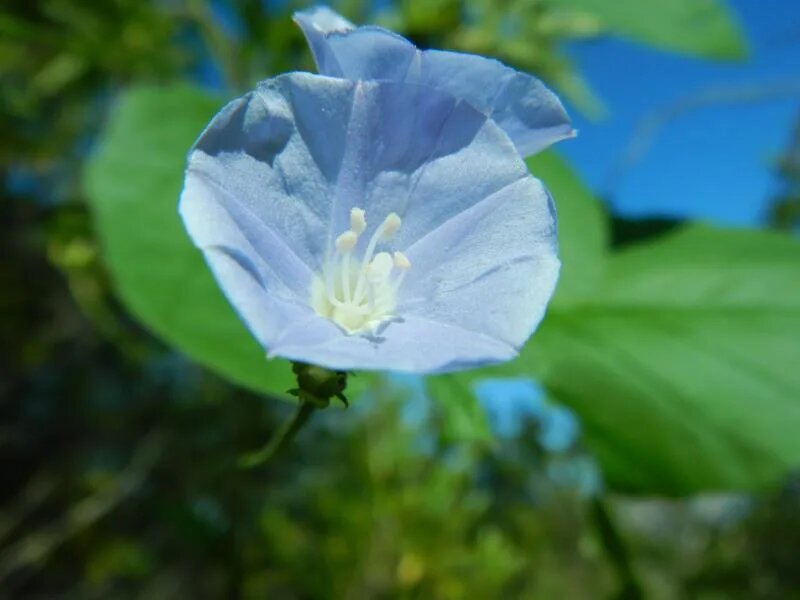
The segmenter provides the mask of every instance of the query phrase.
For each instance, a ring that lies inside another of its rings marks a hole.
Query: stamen
[[[338,251],[342,252],[341,280],[343,299],[346,304],[352,302],[352,294],[350,278],[350,255],[358,240],[358,234],[353,231],[347,231],[339,236],[336,240],[335,245]]]
[[[334,276],[336,272],[336,268],[329,263],[329,264],[325,270],[324,276],[325,294],[327,299],[330,304],[334,306],[339,307],[344,304],[335,297],[335,293]],[[335,266],[335,261],[332,262]]]
[[[391,270],[393,264],[392,259],[390,254],[386,252],[379,252],[369,265],[367,271],[367,278],[370,284],[379,284],[387,279]]]
[[[384,322],[392,316],[397,291],[411,265],[409,259],[401,252],[390,253],[385,251],[377,252],[378,244],[391,239],[401,226],[401,218],[395,213],[390,213],[375,229],[360,259],[353,256],[361,235],[365,232],[367,225],[365,211],[357,206],[350,210],[350,228],[335,239],[331,255],[312,287],[312,305],[316,312],[340,326],[349,334],[374,331]],[[358,275],[351,277],[354,259],[358,269]]]
[[[367,304],[368,312],[372,312],[375,307],[375,290],[373,285],[366,285],[367,300]]]
[[[399,275],[393,283],[393,287],[396,292],[401,285],[408,271],[411,267],[411,264],[406,255],[401,252],[397,251],[393,255],[393,264],[399,271]]]
[[[397,231],[401,224],[401,219],[396,213],[391,212],[376,230],[370,240],[365,252],[362,265],[356,285],[354,297],[358,299],[362,297],[364,290],[365,279],[367,267],[371,263],[374,252],[379,241],[385,241],[391,238]]]
[[[342,259],[342,272],[341,281],[343,292],[343,298],[346,303],[352,303],[352,294],[350,276],[350,260],[351,252],[344,252]]]
[[[407,271],[411,266],[410,262],[406,255],[401,252],[397,251],[393,253],[394,266],[399,269],[403,271]]]
[[[383,230],[383,241],[388,241],[399,229],[401,225],[402,221],[400,217],[396,213],[392,212],[387,217],[384,222],[382,226]]]
[[[359,235],[365,231],[367,224],[364,210],[355,206],[350,212],[350,227],[352,231]]]
[[[342,234],[336,239],[335,243],[336,249],[343,253],[348,252],[354,248],[356,244],[358,239],[358,235],[353,231],[347,231]]]

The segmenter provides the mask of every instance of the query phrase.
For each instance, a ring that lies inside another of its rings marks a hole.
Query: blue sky
[[[602,121],[591,121],[572,110],[580,137],[561,145],[561,152],[568,157],[590,186],[606,197],[615,212],[632,217],[660,215],[684,217],[734,225],[762,224],[771,194],[778,190],[771,164],[787,146],[793,121],[800,112],[800,0],[733,0],[731,4],[748,38],[752,53],[745,63],[719,63],[682,57],[612,39],[574,44],[569,50],[584,75],[610,111]],[[791,87],[792,91],[779,98],[749,103],[726,103],[686,112],[659,131],[645,153],[621,178],[611,178],[616,164],[642,119],[685,97],[710,88],[750,89],[763,86]]]

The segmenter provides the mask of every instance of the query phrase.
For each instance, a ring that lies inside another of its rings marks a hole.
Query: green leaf
[[[597,19],[601,27],[610,33],[665,50],[712,59],[741,59],[747,55],[747,44],[739,26],[723,0],[549,0],[551,5]]]
[[[451,377],[430,377],[426,383],[427,391],[435,401],[438,411],[441,416],[441,426],[443,435],[450,441],[474,443],[488,443],[492,441],[492,436],[487,416],[481,404],[468,387],[468,381],[463,378]]]
[[[199,251],[194,248],[185,232],[177,212],[177,203],[182,184],[186,152],[221,104],[219,99],[187,86],[174,86],[169,88],[135,88],[124,94],[113,112],[98,153],[90,162],[86,176],[86,185],[106,263],[122,301],[133,314],[156,334],[202,364],[244,386],[288,398],[283,392],[293,386],[290,365],[285,361],[267,361],[263,351],[242,324],[213,279]]]
[[[720,230],[694,225],[658,241],[623,251],[611,261],[603,284],[583,306],[555,312],[538,337],[541,353],[547,356],[547,372],[542,379],[552,395],[581,414],[588,444],[596,453],[611,484],[620,489],[676,494],[715,489],[754,489],[773,483],[800,464],[800,376],[800,242],[786,236],[769,232]]]

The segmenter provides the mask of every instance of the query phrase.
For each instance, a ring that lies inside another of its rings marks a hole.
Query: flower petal
[[[236,253],[225,247],[207,247],[204,252],[207,261],[220,286],[248,329],[263,347],[269,347],[276,333],[284,329],[287,323],[299,323],[316,316],[308,306],[282,298],[279,294],[253,271],[247,257]]]
[[[280,235],[242,203],[222,184],[207,178],[203,172],[190,170],[187,174],[181,199],[180,210],[186,227],[196,244],[203,249],[214,253],[215,257],[221,254],[236,260],[240,267],[248,272],[252,278],[264,286],[268,284],[273,295],[291,300],[304,299],[314,274],[305,262],[299,259]]]
[[[445,90],[457,98],[466,100],[480,111],[492,117],[511,138],[521,155],[529,156],[560,140],[575,136],[570,120],[558,97],[536,78],[506,66],[498,61],[477,55],[435,50],[420,51],[405,38],[382,28],[370,26],[356,28],[313,26],[317,19],[306,11],[295,14],[295,19],[305,32],[321,74],[358,80],[391,80],[418,83]]]
[[[560,264],[557,256],[556,217],[548,193],[538,179],[528,176],[514,182],[450,219],[404,251],[412,265],[401,290],[402,296],[397,311],[404,315],[414,315],[485,333],[518,349],[524,343],[542,319],[557,282]]]
[[[271,349],[271,354],[341,370],[384,370],[432,374],[458,370],[510,360],[518,354],[514,348],[488,336],[448,324],[412,316],[390,323],[376,337],[352,336],[342,335],[332,323],[321,318],[304,323],[298,331],[286,336],[284,341]]]
[[[530,156],[543,150],[554,143],[574,136],[575,132],[566,111],[557,96],[538,79],[509,67],[496,60],[476,55],[444,51],[430,50],[423,53],[423,68],[420,82],[444,89],[456,96],[465,99],[478,109],[492,117],[509,136],[522,156]]]
[[[355,25],[328,7],[318,6],[294,14],[294,20],[302,30],[312,51],[320,73],[332,76],[341,76],[341,71],[335,58],[329,51],[325,38],[328,34],[355,29]]]
[[[284,242],[289,250],[312,270],[316,270],[324,252],[331,205],[329,190],[338,173],[342,146],[307,143],[302,133],[306,129],[313,131],[313,141],[328,136],[343,137],[348,114],[308,113],[302,91],[298,89],[298,98],[290,103],[283,88],[274,90],[267,85],[230,103],[218,113],[197,141],[189,157],[181,209],[184,219],[196,210],[183,205],[193,198],[186,190],[206,189],[211,198],[225,207],[237,223],[244,223],[248,214],[262,230],[267,229]],[[328,94],[341,93],[344,97],[328,102],[333,106],[349,107],[353,91],[342,86],[324,90]],[[204,239],[195,239],[199,246],[207,245]],[[206,230],[213,231],[213,222]]]

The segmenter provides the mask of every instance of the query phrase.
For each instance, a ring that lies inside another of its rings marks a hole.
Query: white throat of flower
[[[365,212],[362,208],[353,208],[350,213],[350,228],[336,238],[333,251],[321,273],[314,278],[311,293],[311,307],[320,315],[332,321],[350,334],[374,332],[380,324],[392,317],[395,308],[397,291],[411,265],[407,257],[402,253],[375,252],[378,245],[391,239],[401,226],[401,218],[395,213],[390,213],[373,233],[360,260],[353,255],[359,239],[367,228]]]

